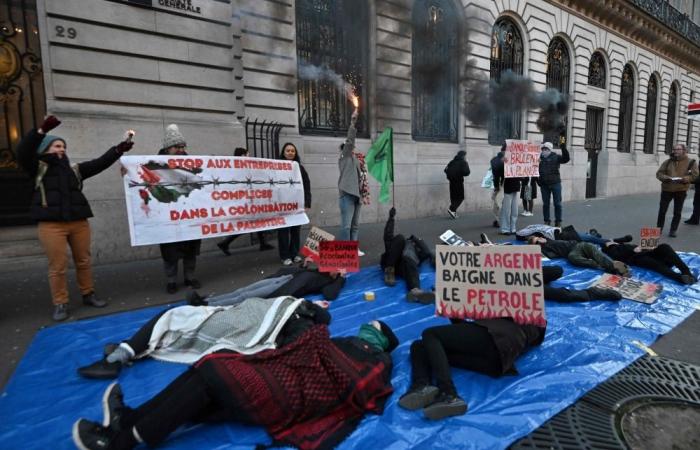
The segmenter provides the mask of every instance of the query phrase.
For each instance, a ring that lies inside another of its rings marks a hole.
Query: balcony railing
[[[694,23],[688,15],[679,11],[664,0],[628,0],[633,4],[640,9],[683,36],[698,46],[700,46],[700,26]]]

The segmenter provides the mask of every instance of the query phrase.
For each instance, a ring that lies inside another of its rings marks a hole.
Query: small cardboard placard
[[[646,282],[611,274],[604,274],[594,282],[593,286],[613,289],[619,292],[624,298],[647,304],[651,304],[655,302],[663,290],[664,285]]]
[[[326,272],[341,271],[348,272],[359,272],[359,264],[358,241],[345,241],[328,240],[320,242],[319,249],[319,272]]]
[[[504,178],[535,177],[539,177],[539,165],[541,149],[541,144],[522,140],[506,140],[506,148],[504,158]]]
[[[325,241],[335,241],[335,236],[319,228],[314,226],[310,230],[304,245],[301,250],[301,254],[310,258],[315,262],[318,262],[319,258],[319,243]]]
[[[448,230],[441,235],[440,236],[440,240],[444,242],[445,244],[453,246],[466,246],[471,245],[458,235],[451,230]]]
[[[539,246],[497,246],[475,247],[438,245],[436,267],[436,315],[454,318],[488,319],[492,318],[509,317],[518,323],[545,326],[546,322],[542,272],[542,256]]]
[[[661,228],[653,227],[642,227],[640,233],[640,246],[642,250],[650,250],[655,248],[658,246],[661,235]]]

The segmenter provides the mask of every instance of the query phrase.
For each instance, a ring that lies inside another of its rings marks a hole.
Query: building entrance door
[[[0,193],[0,226],[21,225],[31,223],[28,213],[33,186],[28,176],[20,170],[16,156],[16,148],[22,136],[42,122],[46,110],[37,14],[36,0],[0,1]]]
[[[586,117],[585,144],[584,146],[588,154],[586,185],[586,198],[596,198],[596,192],[598,155],[602,148],[604,108],[588,107]]]

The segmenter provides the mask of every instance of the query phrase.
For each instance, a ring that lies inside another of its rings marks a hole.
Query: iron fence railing
[[[627,0],[640,9],[661,22],[665,25],[683,36],[694,43],[695,45],[700,46],[700,25],[694,23],[688,15],[681,12],[671,5],[668,1],[662,0]]]

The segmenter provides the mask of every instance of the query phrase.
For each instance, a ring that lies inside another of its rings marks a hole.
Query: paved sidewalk
[[[0,328],[3,338],[0,342],[0,387],[5,385],[38,329],[53,325],[50,316],[52,311],[45,266],[36,269],[17,271],[0,274],[0,290],[3,308],[0,314]],[[96,286],[99,295],[111,303],[107,308],[98,309],[82,306],[73,275],[70,275],[72,320],[179,301],[183,298],[186,291],[182,285],[176,295],[165,294],[165,280],[160,259],[99,266],[94,268]],[[659,194],[649,194],[569,202],[564,205],[564,223],[574,225],[581,232],[595,227],[605,236],[617,237],[628,233],[638,237],[640,226],[655,226]],[[226,257],[218,250],[203,253],[198,259],[197,277],[203,285],[199,292],[205,295],[227,292],[257,280],[277,270],[280,266],[277,250],[259,252],[257,246],[232,248],[232,256]],[[401,219],[401,210],[397,213],[397,232],[420,235],[429,243],[437,243],[439,235],[449,228],[466,239],[477,240],[480,233],[487,232],[493,239],[499,237],[496,229],[490,226],[493,220],[490,211],[479,211],[464,214],[454,221],[446,216],[406,220]],[[695,313],[680,326],[655,344],[654,349],[664,356],[700,365],[700,314]],[[367,254],[360,260],[363,267],[376,265],[383,250],[382,233],[384,223],[360,225],[360,246]],[[700,227],[681,224],[678,238],[663,237],[662,241],[670,243],[676,250],[700,253]],[[534,223],[541,223],[541,204],[536,204],[534,217],[519,217],[519,227]],[[692,208],[692,190],[685,204],[684,219],[690,215]],[[330,233],[337,233],[337,227],[327,228]],[[249,242],[247,238],[237,240]]]

